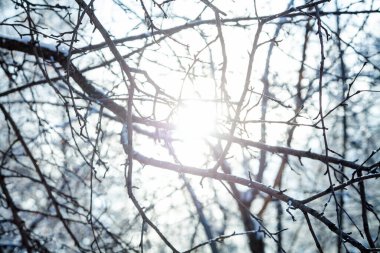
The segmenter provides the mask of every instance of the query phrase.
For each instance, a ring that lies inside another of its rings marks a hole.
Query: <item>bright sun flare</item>
[[[178,113],[178,117],[175,124],[176,128],[175,136],[182,141],[174,143],[177,156],[184,164],[196,166],[199,163],[203,163],[207,157],[209,150],[208,146],[205,142],[205,137],[214,132],[216,123],[216,116],[215,105],[208,103],[190,101],[180,107]]]
[[[178,117],[176,125],[177,133],[179,138],[186,141],[198,139],[205,137],[214,131],[215,127],[216,113],[215,109],[213,105],[205,102],[192,101],[181,106],[178,113]]]

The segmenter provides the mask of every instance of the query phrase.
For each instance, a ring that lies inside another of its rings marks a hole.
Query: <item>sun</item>
[[[201,101],[187,101],[182,103],[177,112],[177,117],[175,121],[175,137],[179,139],[180,141],[176,143],[176,153],[181,162],[191,165],[198,165],[207,159],[207,157],[209,150],[206,138],[216,130],[216,114],[215,104]]]
[[[215,105],[206,102],[198,101],[192,101],[190,102],[186,102],[179,108],[177,122],[175,123],[176,127],[176,132],[179,138],[184,140],[188,140],[201,139],[214,132],[216,123],[216,116]]]

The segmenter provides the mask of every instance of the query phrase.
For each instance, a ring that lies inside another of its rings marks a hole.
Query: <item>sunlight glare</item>
[[[216,114],[215,109],[212,104],[210,104],[203,102],[194,101],[187,103],[179,109],[177,121],[176,126],[177,131],[176,132],[179,138],[186,141],[199,139],[205,137],[213,132],[215,127]]]
[[[176,126],[175,137],[179,138],[181,141],[176,143],[175,146],[178,157],[183,163],[188,165],[197,166],[205,162],[209,157],[207,154],[209,151],[208,145],[204,142],[206,137],[215,131],[216,113],[214,104],[205,102],[191,101],[180,107],[178,113],[178,117],[175,124]]]

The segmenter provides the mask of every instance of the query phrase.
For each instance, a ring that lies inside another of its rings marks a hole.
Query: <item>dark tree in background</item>
[[[0,8],[0,252],[308,252],[380,252],[380,196],[378,179],[380,175],[380,0],[265,1],[177,0],[74,0],[70,1],[26,0],[1,0]]]

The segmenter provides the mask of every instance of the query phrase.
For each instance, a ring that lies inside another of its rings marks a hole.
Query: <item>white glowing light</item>
[[[216,116],[215,105],[203,102],[193,101],[188,103],[187,103],[179,109],[178,115],[178,119],[176,124],[177,134],[179,138],[187,141],[190,140],[198,140],[205,137],[214,131],[215,125]]]
[[[176,153],[181,162],[188,165],[197,166],[204,163],[207,158],[210,151],[206,139],[215,129],[216,113],[215,108],[215,104],[212,103],[198,102],[191,101],[179,108],[178,115],[176,122],[176,127],[175,136],[182,141],[175,143],[175,147]]]

